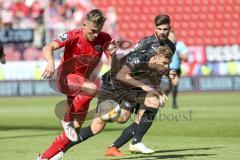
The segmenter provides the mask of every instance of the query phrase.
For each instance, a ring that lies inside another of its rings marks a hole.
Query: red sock
[[[56,155],[58,152],[64,149],[65,149],[65,148],[70,142],[70,141],[66,136],[64,132],[63,132],[58,136],[57,136],[49,148],[45,151],[44,152],[41,156],[42,159],[49,159]]]
[[[88,111],[88,108],[90,101],[95,97],[86,93],[84,93],[79,95],[78,95],[74,98],[73,103],[73,107],[72,105],[71,111],[74,113],[79,113],[84,111]]]
[[[64,120],[64,121],[69,122],[69,121],[73,121],[76,116],[79,117],[81,117],[83,120],[84,121],[88,111],[90,101],[95,97],[85,93],[82,93],[76,96],[72,99],[72,97],[68,97],[68,106],[70,106],[70,107],[65,115]]]

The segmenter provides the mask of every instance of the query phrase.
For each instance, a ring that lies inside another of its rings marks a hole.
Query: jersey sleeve
[[[146,38],[144,38],[140,40],[134,47],[132,51],[133,52],[138,52],[143,50],[147,50],[147,46],[148,44]]]
[[[184,55],[188,53],[188,49],[185,44],[186,43],[180,42],[178,42],[177,45],[177,50],[180,55]]]
[[[175,53],[176,49],[176,46],[171,40],[167,39],[166,43],[167,41],[167,46],[171,49],[172,53]]]
[[[139,69],[140,66],[144,65],[143,61],[142,63],[140,56],[136,53],[138,52],[131,52],[133,53],[129,53],[127,56],[127,60],[126,58],[125,66],[126,64],[132,72],[138,69]]]
[[[55,42],[61,47],[63,47],[74,39],[74,31],[70,31],[68,32],[67,32],[61,35],[56,39],[54,39],[54,43]]]
[[[103,37],[104,43],[103,47],[104,53],[106,56],[108,60],[110,57],[110,55],[108,51],[107,52],[108,47],[112,40],[112,37],[107,33],[105,33]]]

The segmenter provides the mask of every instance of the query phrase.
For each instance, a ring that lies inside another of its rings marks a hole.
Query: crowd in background
[[[80,27],[82,19],[84,15],[88,10],[97,7],[89,0],[10,0],[6,1],[4,0],[0,0],[0,29],[33,29],[34,33],[33,41],[32,43],[10,44],[4,44],[4,48],[6,55],[6,59],[11,61],[24,60],[42,60],[41,47],[46,43],[57,37],[66,31],[69,30]],[[104,30],[109,32],[113,35],[118,35],[113,28],[116,28],[115,24],[116,20],[116,16],[114,12],[114,9],[110,7],[105,16],[109,17],[106,25],[105,26]]]
[[[87,11],[93,8],[96,8],[95,4],[90,0],[6,0],[0,0],[0,29],[26,29],[28,28],[33,29],[34,33],[33,42],[29,43],[23,43],[15,44],[11,43],[7,44],[3,44],[4,47],[5,57],[7,61],[28,61],[43,60],[41,48],[44,44],[52,40],[65,32],[65,31],[80,27],[82,19]],[[236,70],[236,68],[239,68],[240,63],[235,61],[222,61],[224,62],[210,63],[199,63],[195,64],[190,62],[182,65],[182,74],[187,76],[198,75],[234,75],[239,74],[240,70]],[[118,27],[117,23],[118,19],[116,12],[116,8],[110,6],[104,10],[107,17],[107,20],[104,26],[103,30],[111,34],[114,39],[120,39],[121,37]],[[57,54],[56,58],[60,59],[62,54]]]

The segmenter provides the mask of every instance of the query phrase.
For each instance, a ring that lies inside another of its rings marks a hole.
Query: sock
[[[131,139],[132,139],[138,126],[138,124],[134,122],[129,126],[130,127],[125,128],[120,136],[110,147],[114,147],[119,148],[129,141]]]
[[[175,85],[173,87],[173,94],[172,92],[173,96],[173,105],[175,108],[176,104],[177,106],[176,99],[178,91],[178,87],[179,86]]]
[[[95,97],[91,95],[86,93],[82,93],[74,97],[73,101],[73,105],[71,109],[71,113],[72,112],[76,114],[81,113],[81,111],[85,110],[87,111],[85,107],[82,106],[89,106],[88,103],[89,105],[90,101]]]
[[[44,159],[49,159],[56,155],[59,151],[63,150],[70,142],[70,141],[66,136],[64,132],[63,132],[58,136],[57,136],[49,148],[41,154],[41,158]]]
[[[136,144],[141,142],[143,137],[146,133],[152,124],[155,117],[158,111],[158,109],[152,108],[147,107],[140,120],[139,125],[133,138],[132,144]]]
[[[94,135],[91,129],[91,126],[87,126],[89,127],[83,128],[81,129],[80,132],[78,139],[78,140],[77,142],[73,142],[71,141],[63,150],[64,153],[69,149],[75,145],[80,143],[84,141],[93,136],[94,136]]]
[[[91,95],[86,93],[80,93],[80,94],[74,97],[68,97],[68,110],[64,117],[64,121],[66,122],[73,121],[75,117],[81,117],[82,121],[84,121],[86,117],[88,110],[90,101],[95,97]]]

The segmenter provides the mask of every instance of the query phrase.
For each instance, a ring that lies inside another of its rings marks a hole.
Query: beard
[[[163,34],[159,34],[158,37],[159,40],[163,40],[167,39],[168,35]]]

